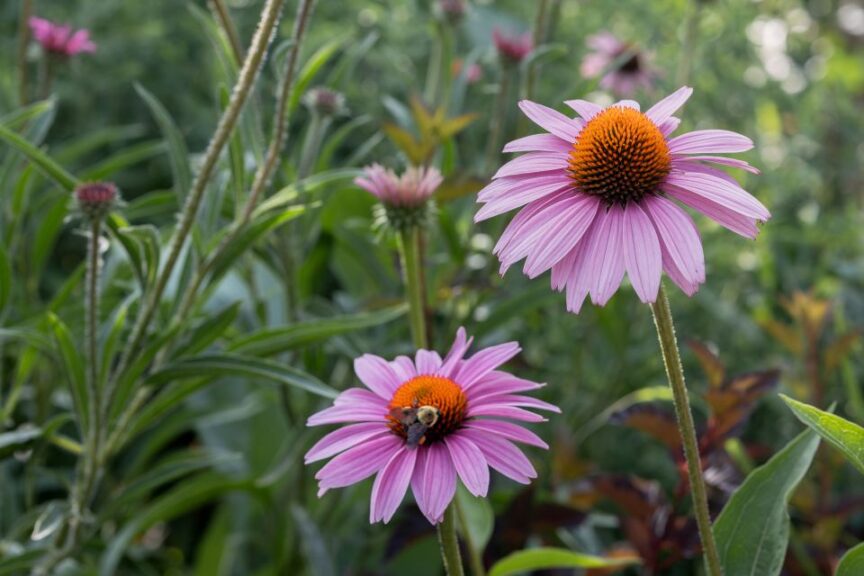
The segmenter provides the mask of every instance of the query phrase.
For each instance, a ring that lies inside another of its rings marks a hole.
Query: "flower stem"
[[[88,372],[87,382],[89,399],[89,420],[90,428],[89,432],[92,454],[95,455],[98,445],[98,438],[101,433],[100,416],[99,355],[97,338],[98,330],[99,286],[100,265],[99,244],[101,232],[101,217],[96,217],[92,219],[88,245],[86,311],[86,324]]]
[[[667,296],[662,283],[656,301],[651,305],[667,375],[673,394],[676,415],[684,449],[694,509],[709,576],[722,576],[722,570],[711,526],[706,490],[703,478],[696,433],[689,402],[685,379],[677,345],[673,320]]]
[[[442,522],[437,525],[437,532],[446,574],[449,576],[463,576],[464,573],[460,553],[456,532],[455,509],[455,503],[451,503],[445,511]]]
[[[507,100],[511,76],[515,72],[512,66],[501,62],[501,75],[490,122],[489,136],[486,153],[484,173],[490,174],[496,165],[501,153],[501,149],[500,140],[507,117]]]
[[[19,102],[19,106],[25,106],[29,102],[28,91],[29,73],[27,58],[27,53],[30,36],[29,20],[32,14],[32,0],[22,0],[19,22],[18,37],[18,80]]]
[[[458,497],[453,500],[452,506],[454,507],[457,518],[462,528],[462,533],[465,544],[468,551],[469,561],[473,576],[486,576],[485,568],[483,564],[482,552],[475,547],[470,533],[468,523],[462,506],[459,505]]]
[[[236,27],[231,17],[228,9],[223,0],[209,0],[208,4],[227,38],[233,55],[237,64],[242,62],[244,57],[243,50]]]
[[[428,344],[425,313],[424,284],[422,280],[422,252],[420,248],[421,234],[421,228],[414,226],[401,231],[398,238],[399,250],[402,262],[406,295],[409,306],[409,317],[413,341],[416,348],[428,348]]]

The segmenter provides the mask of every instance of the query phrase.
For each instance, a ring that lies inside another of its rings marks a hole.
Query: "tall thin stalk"
[[[502,63],[500,70],[501,75],[490,121],[489,138],[487,146],[485,162],[484,173],[490,174],[500,157],[501,151],[501,139],[506,122],[507,116],[507,99],[512,75],[516,74],[516,70],[514,66]]]
[[[675,334],[674,323],[665,289],[661,283],[656,302],[651,305],[668,380],[673,393],[676,416],[684,450],[695,515],[709,576],[723,576],[717,548],[712,531],[705,484],[703,477],[697,438]]]
[[[234,129],[244,105],[257,79],[263,60],[280,18],[284,0],[268,0],[263,9],[260,22],[252,41],[251,47],[242,67],[228,105],[207,148],[201,167],[194,181],[186,202],[180,214],[179,222],[169,243],[168,254],[161,272],[158,276],[152,290],[141,297],[145,299],[139,312],[123,353],[107,387],[103,409],[107,415],[114,398],[117,380],[141,345],[193,225],[209,181],[212,176],[220,156]]]
[[[212,12],[219,23],[229,42],[233,56],[238,64],[243,61],[244,55],[238,32],[230,15],[228,8],[225,4],[224,0],[209,0],[208,3]]]
[[[27,54],[30,38],[29,20],[32,14],[32,0],[22,0],[18,26],[18,51],[17,55],[18,81],[19,105],[23,106],[29,103],[28,89],[29,77],[29,72],[27,60]]]

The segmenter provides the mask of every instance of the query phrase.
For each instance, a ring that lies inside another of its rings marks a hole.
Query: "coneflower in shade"
[[[387,221],[397,230],[404,230],[411,227],[424,225],[427,216],[430,199],[443,180],[441,173],[435,167],[409,167],[400,177],[393,171],[376,163],[364,168],[363,175],[356,178],[355,184],[373,194],[380,200],[385,212]]]
[[[505,64],[517,64],[523,60],[534,48],[532,34],[529,32],[519,35],[511,35],[504,32],[497,28],[493,29],[493,41],[500,58]]]
[[[579,114],[574,119],[545,106],[524,99],[518,106],[530,119],[548,132],[516,139],[505,146],[504,152],[527,152],[498,169],[493,182],[479,192],[478,201],[484,204],[474,218],[477,222],[520,208],[493,250],[501,261],[501,273],[525,257],[524,274],[533,278],[551,269],[552,288],[567,291],[567,309],[578,314],[588,293],[596,305],[604,305],[618,289],[626,272],[641,301],[655,302],[663,270],[689,296],[706,280],[701,238],[693,221],[677,202],[697,210],[737,234],[754,239],[758,234],[757,223],[769,220],[770,212],[717,165],[759,173],[745,161],[718,155],[746,151],[754,147],[750,138],[725,130],[698,130],[671,137],[681,121],[673,115],[692,94],[692,89],[684,86],[643,113],[635,101],[624,100],[605,108],[581,99],[564,102]]]
[[[499,367],[518,354],[521,348],[515,341],[482,349],[467,359],[465,355],[472,342],[461,327],[451,348],[443,359],[434,351],[419,349],[414,359],[402,355],[389,362],[369,353],[355,360],[355,372],[366,388],[352,388],[340,394],[332,406],[310,417],[307,425],[345,424],[342,428],[328,434],[310,449],[304,458],[307,464],[333,457],[315,476],[319,483],[319,497],[331,489],[345,487],[376,475],[371,494],[370,522],[390,521],[410,486],[421,511],[431,523],[438,524],[456,492],[457,476],[474,496],[487,496],[491,467],[516,482],[527,484],[536,476],[535,468],[514,442],[549,448],[536,434],[512,422],[540,422],[546,419],[527,408],[560,412],[556,406],[520,393],[537,389],[543,385],[502,372]]]
[[[96,51],[96,45],[90,40],[89,31],[84,29],[74,31],[70,26],[58,24],[42,18],[31,17],[28,22],[34,38],[43,48],[46,52],[64,56],[72,56],[82,53],[91,53]]]
[[[622,41],[609,32],[604,31],[588,37],[586,44],[591,50],[584,58],[581,64],[580,71],[585,78],[593,78],[603,75],[600,81],[600,87],[620,96],[629,97],[639,88],[650,89],[657,75],[656,71],[649,65],[647,55],[632,45]]]

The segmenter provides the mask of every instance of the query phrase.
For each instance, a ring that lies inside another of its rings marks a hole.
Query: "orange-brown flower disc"
[[[609,205],[616,203],[624,205],[629,201],[638,201],[648,194],[654,194],[671,169],[671,159],[666,139],[654,123],[639,111],[629,107],[613,106],[601,112],[591,119],[582,130],[569,155],[569,172],[582,192],[600,197]]]
[[[457,430],[464,419],[465,412],[467,408],[467,397],[461,388],[454,382],[448,378],[439,376],[421,375],[406,382],[399,387],[394,394],[389,406],[390,409],[417,408],[424,406],[432,406],[439,411],[438,421],[426,432],[426,442],[435,441]],[[391,430],[404,437],[407,431],[399,420],[389,415]]]

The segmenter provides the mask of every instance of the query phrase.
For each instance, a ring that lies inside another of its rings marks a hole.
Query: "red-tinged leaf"
[[[676,453],[680,452],[680,437],[674,413],[664,407],[650,404],[639,404],[613,414],[609,419],[609,423],[630,427],[641,431],[660,441],[668,448]]]
[[[824,361],[826,372],[831,373],[848,357],[854,347],[860,340],[861,333],[857,330],[853,330],[845,333],[827,347],[824,353]]]
[[[688,344],[692,351],[696,354],[701,366],[707,377],[710,388],[720,387],[725,378],[725,367],[718,357],[706,344],[694,340],[690,340]]]
[[[477,119],[478,115],[473,113],[463,115],[444,121],[439,128],[439,133],[441,137],[445,139],[454,136],[463,130],[475,120]]]
[[[710,390],[705,394],[705,398],[711,408],[712,414],[707,435],[711,440],[703,439],[703,449],[707,449],[706,443],[716,446],[721,441],[736,432],[749,416],[758,400],[776,386],[779,376],[779,370],[769,370],[736,376],[719,388]]]
[[[417,141],[415,137],[407,131],[392,123],[386,123],[382,125],[382,129],[398,149],[399,148],[406,155],[411,163],[417,165],[422,164],[426,154],[425,147],[422,143]]]
[[[665,505],[665,500],[659,485],[655,482],[633,477],[611,476],[602,476],[590,481],[591,488],[615,505],[621,514],[647,520],[653,516],[658,507]]]
[[[792,327],[772,319],[763,319],[758,321],[758,324],[776,340],[781,344],[787,348],[790,352],[799,357],[803,354],[804,348],[804,344],[801,337]]]
[[[811,341],[817,341],[823,330],[831,307],[831,301],[818,298],[809,293],[795,292],[791,298],[782,298],[781,302],[788,312],[804,330]]]

